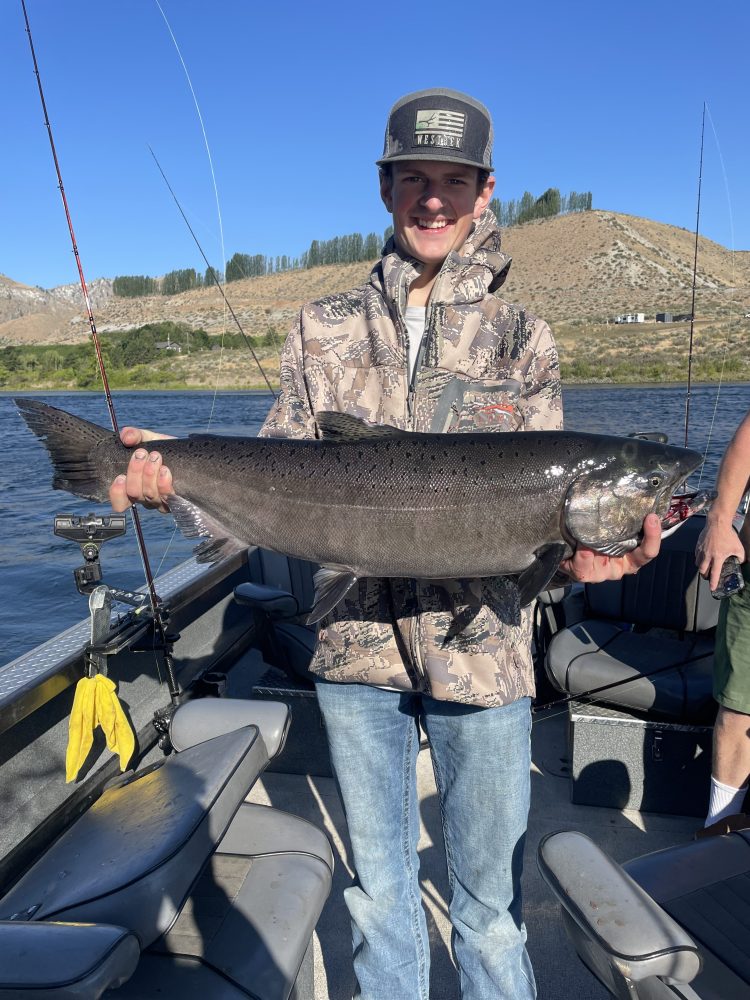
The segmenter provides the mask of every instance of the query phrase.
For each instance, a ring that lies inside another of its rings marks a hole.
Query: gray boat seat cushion
[[[143,948],[170,927],[191,888],[268,759],[266,748],[257,727],[250,726],[192,746],[122,785],[109,789],[59,838],[0,901],[0,919],[10,919],[14,913],[29,913],[32,920],[79,921],[120,925],[134,932]]]
[[[688,933],[648,896],[646,891],[588,837],[576,830],[550,834],[543,838],[538,849],[538,864],[541,873],[575,925],[575,934],[592,942],[613,964],[626,969],[628,978],[637,983],[653,977],[662,977],[682,983],[690,983],[700,969],[701,961],[697,946]]]
[[[314,574],[318,568],[316,564],[263,549],[253,549],[250,555],[249,569],[253,582],[238,585],[235,589],[235,597],[238,602],[252,608],[265,617],[266,642],[265,657],[269,663],[282,669],[312,686],[313,676],[309,669],[317,638],[317,628],[303,624],[300,620],[314,604]]]
[[[750,829],[707,838],[650,854],[627,863],[624,868],[674,920],[678,922],[698,944],[704,959],[703,970],[692,985],[700,997],[733,998],[750,997]]]
[[[625,631],[616,623],[594,619],[588,619],[560,631],[550,643],[545,664],[548,677],[558,690],[574,696],[579,696],[609,685],[617,685],[592,696],[597,700],[640,712],[653,712],[668,718],[694,723],[712,721],[716,708],[712,697],[713,635],[691,635],[681,640],[675,636]]]
[[[255,1000],[309,1000],[315,995],[312,967],[311,936],[331,887],[333,856],[327,836],[313,824],[272,807],[244,802],[176,923],[144,953],[137,972],[113,999],[136,1000],[178,997],[225,1000],[251,996]]]
[[[249,570],[253,582],[293,595],[297,603],[299,613],[310,609],[314,602],[314,588],[313,577],[318,568],[316,564],[257,547],[251,553],[249,559]]]
[[[733,1000],[750,996],[750,829],[698,840],[646,855],[619,867],[583,835],[574,831],[550,835],[541,842],[538,853],[540,871],[562,904],[565,926],[581,957],[616,997],[628,995],[634,1000],[689,996],[706,1000]],[[673,956],[660,955],[660,960],[673,963],[660,971],[640,961],[634,966],[623,952],[640,948],[639,942],[653,953],[662,952],[672,936]],[[671,989],[677,983],[691,983],[688,993]]]
[[[252,725],[258,727],[270,760],[283,749],[290,721],[290,710],[285,703],[270,701],[250,701],[246,699],[214,698],[202,698],[183,704],[172,718],[170,725],[170,740],[175,750],[180,751],[225,733]]]
[[[698,575],[694,555],[697,538],[705,519],[695,516],[663,542],[659,556],[633,576],[584,587],[585,608],[583,620],[558,631],[549,642],[545,659],[546,675],[557,690],[578,697],[594,689],[614,685],[594,695],[599,701],[643,712],[652,712],[685,722],[709,722],[716,712],[712,697],[714,629],[718,619],[719,602],[711,598],[708,583]]]
[[[20,921],[0,922],[0,1000],[95,1000],[108,988],[116,988],[129,979],[136,967],[140,956],[140,948],[135,935],[121,927],[104,925],[33,922]]]

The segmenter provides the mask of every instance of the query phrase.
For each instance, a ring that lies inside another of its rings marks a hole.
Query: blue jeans
[[[416,785],[416,760],[419,747],[418,718],[429,738],[441,810],[448,867],[453,951],[460,978],[462,1000],[533,1000],[536,994],[521,915],[520,881],[530,792],[530,703],[528,698],[504,707],[485,709],[366,686],[316,681],[319,704],[325,720],[333,764],[346,813],[357,880],[344,894],[352,920],[355,969],[360,1000],[429,1000],[429,942],[418,877],[419,806]]]

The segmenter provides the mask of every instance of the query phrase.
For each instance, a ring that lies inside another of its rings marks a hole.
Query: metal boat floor
[[[537,871],[535,856],[540,837],[553,830],[574,828],[586,832],[619,862],[690,838],[699,823],[693,818],[574,805],[570,802],[566,760],[566,710],[552,708],[535,718],[532,740],[532,802],[524,870],[524,911],[528,934],[528,946],[537,979],[539,1000],[609,1000],[609,995],[580,964],[560,925],[558,910]],[[336,865],[332,891],[318,924],[314,941],[315,955],[316,1000],[351,1000],[353,987],[348,915],[341,894],[350,881],[349,847],[344,816],[333,779],[267,772],[251,792],[250,801],[270,804],[300,815],[324,827],[332,840]],[[432,948],[430,1000],[458,1000],[457,978],[450,954],[450,926],[447,916],[447,882],[438,803],[428,751],[419,754],[418,771],[422,833],[419,846],[421,878]]]

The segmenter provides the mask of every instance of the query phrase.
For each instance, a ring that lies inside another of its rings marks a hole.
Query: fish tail
[[[67,412],[33,399],[17,398],[14,401],[27,425],[37,436],[49,452],[53,467],[53,487],[96,502],[107,501],[109,482],[105,470],[100,467],[100,458],[95,451],[97,446],[108,441],[117,440],[111,431]]]

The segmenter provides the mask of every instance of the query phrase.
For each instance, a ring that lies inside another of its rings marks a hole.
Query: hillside
[[[687,345],[687,324],[615,326],[610,322],[617,313],[640,312],[652,317],[657,312],[690,313],[694,235],[686,230],[623,214],[597,210],[531,222],[505,231],[504,246],[514,260],[502,294],[548,320],[555,332],[566,367],[578,365],[580,377],[586,378],[585,365],[591,360],[632,364],[636,357],[646,362],[659,358],[680,379]],[[696,318],[697,351],[718,359],[729,333],[729,355],[735,359],[736,377],[750,377],[745,358],[750,357],[750,252],[734,252],[702,237],[699,242]],[[282,337],[302,303],[365,281],[370,263],[324,266],[230,283],[226,292],[248,336],[262,336],[272,329]],[[66,344],[85,341],[89,333],[76,285],[47,291],[26,286],[0,276],[0,346],[19,344]],[[124,299],[111,296],[111,281],[101,279],[91,284],[98,329],[104,334],[163,320],[182,321],[215,335],[235,329],[216,288],[200,289],[178,295]],[[202,381],[195,358],[190,362],[190,381]],[[185,367],[189,359],[174,359]]]

